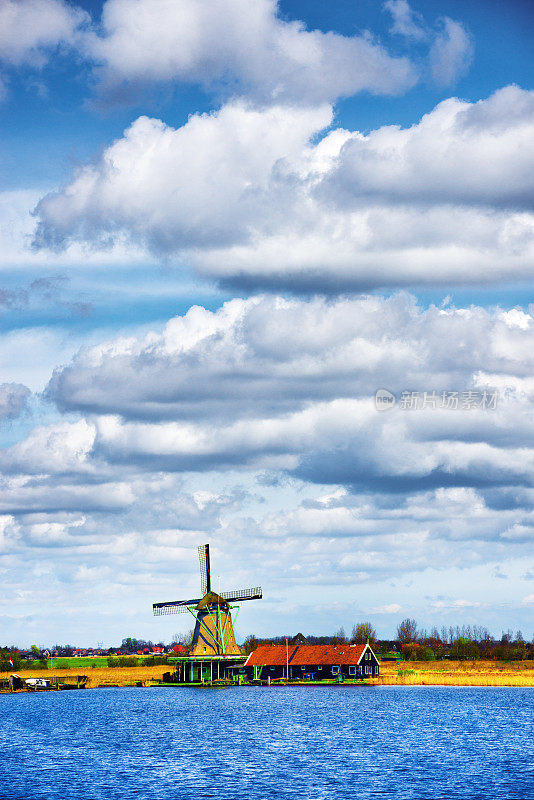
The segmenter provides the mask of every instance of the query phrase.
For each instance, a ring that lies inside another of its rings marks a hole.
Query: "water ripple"
[[[58,693],[7,695],[0,696],[0,797],[4,800],[121,800],[132,797],[172,800],[215,798],[222,800],[347,800],[352,797],[412,800],[447,798],[466,800],[511,799],[534,800],[534,691],[526,688],[385,687],[369,689],[346,687],[273,688],[235,688],[226,690],[192,689],[115,689]]]

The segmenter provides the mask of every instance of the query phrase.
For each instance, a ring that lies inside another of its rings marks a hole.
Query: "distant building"
[[[290,680],[323,680],[340,678],[358,680],[379,676],[379,662],[369,644],[313,645],[302,644],[278,645],[265,644],[260,646],[249,655],[244,666],[249,680],[269,678],[273,679],[286,678]]]

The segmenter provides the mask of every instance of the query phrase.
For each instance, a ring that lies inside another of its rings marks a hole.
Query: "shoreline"
[[[380,676],[368,683],[372,686],[453,686],[534,687],[534,661],[511,662],[507,663],[486,661],[464,662],[402,662],[398,664],[382,662],[380,666]],[[44,670],[21,670],[17,672],[23,680],[30,678],[50,678],[60,676],[83,674],[88,676],[87,689],[157,685],[156,681],[162,681],[163,674],[169,671],[169,665],[139,667],[101,667],[89,669],[67,670],[63,668]],[[339,684],[335,683],[323,685],[348,685],[361,686],[366,684],[345,681]],[[304,687],[307,683],[290,681],[288,685],[298,685]],[[9,689],[2,689],[0,693],[11,693]],[[310,685],[321,685],[316,682]]]

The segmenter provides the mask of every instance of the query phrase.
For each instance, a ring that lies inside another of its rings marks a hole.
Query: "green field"
[[[47,665],[49,669],[55,669],[62,668],[71,669],[82,668],[87,669],[93,666],[102,668],[107,666],[107,657],[75,657],[66,658],[51,658],[47,660]]]
[[[108,665],[107,657],[89,657],[53,658],[47,659],[47,669],[70,669],[85,670],[93,668],[106,668]],[[21,666],[21,669],[34,669],[38,670],[43,668],[42,662],[37,660],[33,661],[24,661]],[[135,656],[140,664],[148,657],[146,656]]]

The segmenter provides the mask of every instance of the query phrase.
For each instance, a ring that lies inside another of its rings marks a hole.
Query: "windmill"
[[[239,610],[239,606],[230,604],[236,601],[240,602],[262,598],[262,591],[261,587],[216,593],[211,589],[211,574],[209,544],[198,547],[202,597],[193,599],[152,604],[154,615],[163,615],[190,612],[196,619],[192,645],[190,651],[190,656],[234,656],[242,654],[235,640],[231,611],[236,610],[235,618]]]

